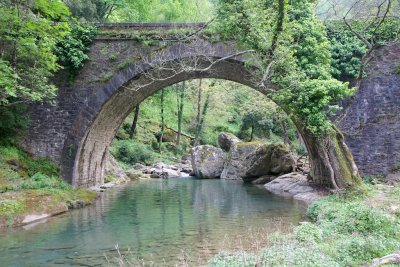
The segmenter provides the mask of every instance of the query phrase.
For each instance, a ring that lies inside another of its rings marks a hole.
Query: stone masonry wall
[[[358,91],[345,110],[345,116],[339,121],[338,125],[345,135],[345,140],[350,149],[359,168],[360,172],[364,175],[387,175],[395,165],[400,163],[400,75],[396,72],[400,62],[400,43],[395,43],[389,45],[383,46],[374,51],[368,64],[366,69],[367,77],[362,80]]]

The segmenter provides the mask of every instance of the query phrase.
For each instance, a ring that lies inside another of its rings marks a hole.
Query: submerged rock
[[[312,202],[328,194],[327,191],[319,187],[311,185],[308,181],[305,175],[298,173],[295,172],[287,174],[278,177],[269,183],[265,184],[265,188],[269,191],[276,194],[292,196],[296,199],[301,200],[307,202]]]
[[[223,132],[221,132],[218,137],[218,143],[221,149],[222,149],[225,151],[229,151],[233,145],[237,144],[238,143],[242,141],[237,137],[231,133]]]
[[[224,153],[222,149],[213,146],[207,145],[200,145],[202,146],[197,146],[193,148],[191,153],[192,165],[193,170],[196,177],[201,178],[220,178],[222,172],[224,168]]]

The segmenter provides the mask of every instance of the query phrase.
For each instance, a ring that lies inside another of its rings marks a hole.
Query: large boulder
[[[225,151],[229,151],[233,145],[237,144],[238,143],[242,141],[237,137],[231,133],[223,132],[221,132],[218,137],[218,143],[220,147],[221,148]]]
[[[230,148],[229,152],[226,157],[223,171],[221,175],[222,180],[223,179],[238,180],[242,179],[241,172],[243,171],[242,164],[243,159],[250,153],[255,151],[259,147],[263,145],[259,142],[241,142],[235,144]]]
[[[201,178],[220,178],[222,172],[224,167],[224,153],[222,149],[213,146],[207,145],[200,145],[202,146],[197,146],[192,149],[191,154],[192,167],[196,177]]]
[[[105,182],[111,182],[111,181],[117,184],[125,182],[130,180],[123,169],[119,166],[115,158],[109,153],[107,153],[105,163],[105,167],[104,172],[105,170]]]
[[[256,150],[248,154],[242,162],[241,166],[242,170],[241,176],[243,180],[253,180],[261,176],[269,174],[283,174],[292,172],[295,168],[295,160],[291,152],[288,147],[282,144],[264,144],[256,149]]]
[[[232,146],[227,156],[223,172],[221,176],[222,179],[231,179],[238,180],[243,179],[246,183],[265,175],[277,175],[292,172],[295,167],[295,160],[290,151],[287,147],[281,144],[263,144],[259,142],[249,142],[251,143],[241,142]]]

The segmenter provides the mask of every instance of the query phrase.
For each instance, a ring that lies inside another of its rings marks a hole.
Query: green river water
[[[116,246],[132,265],[159,266],[173,266],[187,262],[191,266],[203,265],[214,255],[220,251],[240,249],[257,249],[265,245],[261,242],[269,234],[279,230],[284,230],[304,219],[305,206],[301,203],[289,198],[280,197],[269,193],[261,186],[249,185],[239,182],[223,180],[199,180],[191,178],[178,178],[174,179],[154,180],[135,183],[112,189],[102,195],[94,205],[49,219],[47,222],[15,229],[0,231],[0,266],[115,266],[119,258]]]

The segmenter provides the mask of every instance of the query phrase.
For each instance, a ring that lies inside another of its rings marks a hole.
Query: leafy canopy
[[[0,107],[16,101],[25,102],[47,100],[55,97],[56,91],[56,87],[49,82],[49,77],[61,67],[57,63],[57,58],[53,51],[54,46],[57,41],[62,39],[69,32],[69,27],[67,21],[69,14],[68,8],[60,1],[38,0],[34,1],[2,1],[0,11],[0,87],[1,91],[0,98]]]
[[[245,48],[254,49],[261,62],[260,81],[262,81],[267,89],[273,89],[269,96],[290,115],[294,121],[307,127],[313,134],[318,135],[332,130],[332,126],[326,116],[338,108],[333,103],[354,93],[353,89],[348,88],[348,84],[340,82],[333,78],[331,74],[331,60],[330,45],[327,38],[324,25],[316,19],[311,1],[305,0],[294,0],[289,3],[283,0],[246,0],[242,1],[234,0],[222,0],[219,5],[217,22],[215,24],[215,28],[220,34],[222,38],[229,39],[233,38]],[[267,79],[263,82],[262,77]]]

